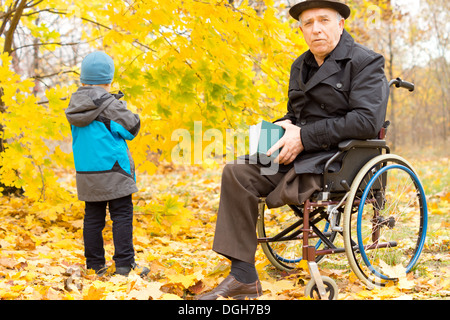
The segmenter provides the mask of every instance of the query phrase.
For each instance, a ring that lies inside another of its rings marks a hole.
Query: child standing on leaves
[[[80,80],[82,85],[72,96],[68,107],[65,112],[72,129],[74,163],[75,161],[77,190],[79,200],[85,201],[85,212],[83,234],[87,269],[94,269],[97,274],[101,275],[106,272],[105,255],[102,232],[105,226],[106,209],[108,205],[113,226],[112,227],[115,252],[113,258],[115,262],[116,274],[127,275],[133,268],[143,276],[149,272],[148,268],[139,268],[136,264],[134,258],[133,235],[133,214],[132,193],[137,192],[134,164],[126,142],[135,138],[140,128],[140,117],[127,109],[126,102],[118,99],[123,97],[123,93],[115,94],[110,93],[111,85],[114,75],[114,62],[108,55],[100,51],[96,51],[86,56],[82,62]]]

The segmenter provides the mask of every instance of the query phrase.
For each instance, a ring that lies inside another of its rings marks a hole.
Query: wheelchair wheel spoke
[[[354,194],[351,205],[358,208],[357,212],[346,218],[347,236],[357,243],[351,253],[347,253],[349,260],[353,260],[360,277],[376,285],[383,285],[388,281],[397,279],[399,271],[409,272],[417,261],[422,250],[426,231],[426,204],[424,192],[417,177],[408,164],[397,158],[390,159],[387,154],[383,160],[375,164],[370,171],[367,171],[364,178],[357,181],[359,185],[357,189],[353,186]]]

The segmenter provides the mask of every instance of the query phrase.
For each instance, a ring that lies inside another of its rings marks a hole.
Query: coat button
[[[336,84],[336,86],[339,90],[340,89],[343,87],[343,84],[339,82],[339,83]]]
[[[322,144],[322,148],[325,149],[329,148],[328,147],[328,145],[326,144]]]
[[[325,104],[321,104],[320,107],[321,109],[325,109]]]
[[[300,123],[302,125],[306,125],[307,121],[305,120],[301,120]]]

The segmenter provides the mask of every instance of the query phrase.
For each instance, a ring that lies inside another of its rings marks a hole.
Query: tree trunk
[[[24,8],[25,9],[27,0],[21,0],[18,4],[14,14],[10,22],[10,26],[8,30],[5,35],[5,41],[4,45],[3,52],[6,53],[10,54],[12,51],[12,49],[14,34],[18,24],[19,23],[23,13]]]
[[[5,19],[11,18],[9,22],[10,25],[8,30],[5,34],[5,40],[3,49],[3,53],[7,53],[11,56],[13,46],[14,34],[17,27],[23,14],[23,10],[26,8],[27,0],[17,0],[14,4],[15,11],[13,15],[8,15]],[[0,183],[0,187],[3,187],[3,194],[9,194],[13,193],[18,194],[22,194],[24,190],[13,187],[8,187]],[[0,153],[5,151],[4,144],[4,128],[0,123]],[[3,90],[0,86],[0,112],[3,113],[6,111],[6,106],[2,98],[4,94]],[[2,25],[6,25],[6,21],[4,21]]]

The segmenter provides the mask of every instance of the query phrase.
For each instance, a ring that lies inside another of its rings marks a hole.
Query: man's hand
[[[278,156],[273,162],[287,165],[294,161],[298,154],[300,154],[304,149],[301,140],[300,131],[300,127],[293,125],[290,120],[283,120],[285,121],[276,122],[275,124],[279,125],[285,129],[285,133],[281,139],[276,143],[268,150],[267,155],[269,156],[278,149],[283,148],[280,152]]]

